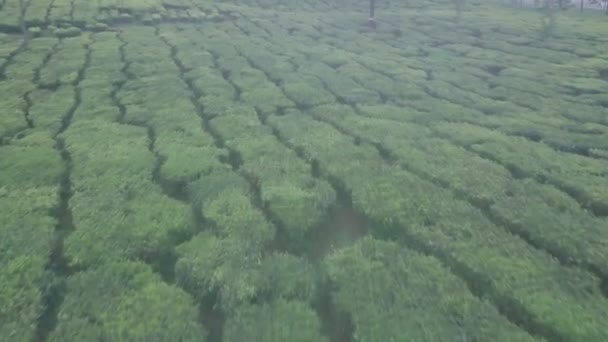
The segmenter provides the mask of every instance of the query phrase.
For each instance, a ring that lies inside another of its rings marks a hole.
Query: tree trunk
[[[370,19],[374,19],[375,13],[375,0],[370,0],[370,13],[369,17]]]
[[[19,19],[19,25],[21,29],[23,34],[25,35],[26,30],[25,19],[26,4],[25,3],[26,0],[19,0],[19,16],[18,21]]]
[[[580,11],[582,14],[584,7],[584,0],[580,0]]]
[[[372,27],[374,29],[376,28],[375,15],[375,0],[370,0],[370,6],[369,10],[370,10],[368,22],[371,28]]]

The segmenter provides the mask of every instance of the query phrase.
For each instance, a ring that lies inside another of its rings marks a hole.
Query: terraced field
[[[377,30],[366,27],[366,1],[337,0],[212,2],[204,0],[68,0],[26,1],[22,12],[19,0],[0,0],[0,283],[0,341],[544,341],[608,341],[608,20],[599,14],[557,13],[555,30],[548,36],[538,12],[470,2],[458,21],[450,3],[379,2]]]

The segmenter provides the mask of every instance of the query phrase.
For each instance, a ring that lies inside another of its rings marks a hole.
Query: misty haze
[[[608,2],[599,0],[0,0],[0,342],[365,342],[608,341]]]

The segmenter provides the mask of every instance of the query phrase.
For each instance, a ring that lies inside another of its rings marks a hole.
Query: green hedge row
[[[150,25],[160,22],[160,20],[190,22],[216,22],[225,20],[233,15],[226,15],[225,10],[221,13],[212,2],[193,3],[189,1],[181,1],[163,2],[156,0],[121,1],[113,0],[107,0],[91,2],[85,1],[55,0],[38,1],[26,2],[25,19],[26,24],[31,27],[72,24],[81,28],[94,28],[102,22],[110,24],[115,23],[135,22]],[[5,0],[0,11],[0,27],[10,31],[19,32],[20,5],[18,0]]]
[[[58,133],[62,125],[62,121],[67,112],[75,105],[75,87],[69,84],[60,86],[56,89],[52,90],[44,89],[39,88],[31,92],[29,96],[32,102],[32,105],[29,110],[29,117],[36,129],[44,130],[55,133]]]
[[[74,113],[74,120],[95,119],[101,119],[107,121],[115,121],[121,114],[113,95],[120,83],[125,81],[126,76],[123,75],[122,70],[124,65],[121,60],[121,55],[119,48],[122,44],[113,33],[96,33],[91,35],[91,44],[89,48],[91,52],[89,56],[89,63],[86,70],[85,78],[78,83],[80,101]]]
[[[0,169],[0,231],[0,307],[0,335],[9,340],[21,341],[34,339],[38,317],[42,314],[46,303],[42,300],[45,293],[43,289],[48,289],[52,280],[50,275],[45,269],[55,242],[54,230],[57,223],[56,211],[59,206],[60,181],[65,171],[60,155],[53,147],[54,141],[47,133],[39,132],[27,136],[0,148],[0,158],[2,162]]]
[[[44,1],[31,1],[27,7],[25,14],[25,19],[29,26],[41,25],[45,22],[46,16],[47,11],[52,7],[54,1],[48,0]],[[61,1],[59,1],[58,5],[61,5]]]
[[[200,178],[193,180],[187,178],[188,197],[203,220],[205,230],[177,248],[178,259],[175,269],[176,282],[207,306],[209,298],[216,298],[219,309],[231,318],[253,302],[280,299],[310,301],[316,292],[316,277],[312,266],[302,259],[282,253],[267,253],[274,241],[274,227],[267,222],[262,212],[254,207],[249,192],[249,184],[226,165],[219,162],[221,150],[214,146],[212,137],[200,129],[201,125],[195,109],[183,102],[176,105],[175,99],[187,99],[192,94],[190,89],[171,73],[180,74],[174,65],[171,69],[163,59],[171,58],[165,54],[168,48],[161,43],[151,30],[126,30],[125,39],[128,43],[125,47],[126,58],[130,63],[126,71],[135,77],[127,82],[118,94],[121,102],[126,105],[126,121],[143,122],[155,131],[154,150],[167,158],[161,166],[161,176],[173,180],[181,179],[178,172],[191,169],[200,174]],[[144,64],[149,60],[158,60],[158,64],[168,67],[149,74]],[[181,46],[174,57],[182,64]],[[306,314],[316,320],[314,312],[306,308]],[[209,167],[200,167],[206,161]],[[315,327],[310,333],[318,332]],[[160,72],[164,77],[156,77]],[[162,35],[168,34],[163,30]]]
[[[235,173],[228,170],[217,170],[205,178],[192,184],[192,191],[204,198],[203,215],[213,228],[197,235],[193,239],[177,247],[179,258],[176,265],[176,275],[178,284],[188,290],[205,304],[211,296],[216,298],[218,307],[226,316],[224,328],[224,341],[238,341],[247,338],[275,341],[290,340],[321,340],[319,320],[308,304],[317,294],[317,281],[316,271],[306,260],[288,254],[267,252],[274,238],[274,228],[266,222],[262,213],[253,207],[247,192],[247,184]]]
[[[20,80],[0,82],[0,93],[4,95],[0,99],[0,106],[2,106],[2,110],[0,113],[0,140],[6,138],[7,140],[17,133],[29,128],[27,122],[25,119],[25,109],[27,105],[23,96],[28,92],[34,89],[34,85],[29,80],[25,79],[24,80]]]
[[[117,96],[126,108],[125,121],[144,123],[154,131],[155,139],[155,150],[163,160],[160,169],[161,178],[171,182],[184,183],[192,180],[214,168],[221,168],[220,158],[226,154],[224,150],[217,148],[213,137],[203,129],[200,114],[190,100],[193,95],[180,77],[180,72],[170,55],[170,49],[154,33],[154,29],[144,28],[136,28],[125,31],[125,57],[129,65],[127,71],[133,78],[128,80]]]
[[[48,18],[52,22],[68,22],[74,19],[71,15],[72,7],[72,2],[68,0],[56,0],[51,7]]]
[[[209,37],[207,50],[217,57],[222,56],[217,61],[219,69],[226,73],[230,80],[241,92],[240,97],[242,101],[254,107],[264,115],[268,115],[275,112],[280,108],[293,107],[294,103],[287,98],[280,89],[271,81],[267,79],[265,74],[260,70],[253,68],[245,57],[241,55],[241,52],[236,50],[235,46],[230,42],[230,38],[224,39],[231,36],[219,31],[216,35]]]
[[[435,80],[422,83],[418,85],[426,88],[430,94],[449,101],[453,103],[457,103],[465,107],[473,107],[478,108],[484,112],[495,115],[497,114],[518,112],[518,107],[503,101],[496,101],[465,91],[445,82]],[[479,122],[487,122],[488,125],[495,126],[499,126],[503,130],[519,135],[529,136],[533,134],[532,138],[536,138],[536,131],[530,132],[521,128],[518,129],[517,125],[505,120],[503,115],[498,119],[486,119],[483,114],[479,113],[478,115],[472,116],[467,120]],[[590,194],[591,186],[587,192],[581,195],[581,200],[585,202],[593,202],[589,205],[597,212],[602,212],[605,205],[600,193],[599,198]],[[421,101],[414,101],[413,105],[410,101],[403,101],[407,105],[412,105],[416,108],[420,109],[429,110],[433,112],[437,110],[437,104],[428,100],[433,98],[426,95]],[[559,141],[561,135],[568,137],[572,140],[578,142],[582,138],[579,136],[572,136],[567,132],[557,131],[553,131],[551,135],[550,141]],[[601,137],[585,137],[588,147],[593,148],[601,147]],[[444,117],[449,120],[462,120],[462,116],[457,115],[451,110],[449,116]],[[558,143],[554,143],[558,148],[561,146],[565,149],[575,150],[581,145],[570,146]],[[377,89],[379,88],[369,83],[369,89]],[[513,118],[514,123],[521,117]],[[542,148],[542,145],[533,145],[534,147],[538,146]],[[376,75],[381,78],[383,75]],[[583,184],[576,184],[580,187]],[[466,108],[462,110],[466,113]],[[587,142],[591,141],[591,145]]]
[[[0,57],[4,62],[12,54],[18,49],[22,42],[20,39],[17,39],[13,36],[4,33],[0,33]],[[0,65],[2,65],[1,61]]]
[[[498,132],[477,126],[469,125],[461,125],[467,131],[453,130],[454,126],[445,126],[446,130],[445,135],[455,142],[466,146],[483,156],[499,162],[515,172],[530,177],[543,180],[552,184],[573,196],[584,206],[600,214],[606,213],[608,206],[605,183],[602,176],[606,166],[604,161],[571,154],[557,152],[545,145],[537,143],[532,143],[521,138],[506,136]]]
[[[117,260],[103,264],[94,269],[83,271],[69,277],[66,282],[66,295],[58,313],[57,325],[49,337],[49,341],[97,341],[101,340],[142,341],[206,341],[206,333],[198,321],[198,310],[191,297],[179,288],[164,283],[147,265],[138,262]]]
[[[60,42],[54,38],[42,37],[30,40],[23,50],[18,53],[7,67],[5,71],[5,75],[8,80],[33,80],[37,69],[41,67],[47,54],[51,53],[56,45]]]
[[[491,339],[529,341],[537,340],[502,317],[493,306],[471,294],[464,282],[455,276],[435,258],[419,254],[403,248],[394,242],[385,242],[366,237],[349,247],[337,251],[327,257],[324,263],[335,292],[332,293],[332,300],[338,309],[348,314],[354,326],[354,339],[358,341],[435,340],[484,340]]]
[[[5,0],[2,6],[2,10],[0,10],[0,25],[13,28],[16,30],[19,30],[20,6],[18,0]]]
[[[154,261],[169,250],[173,244],[185,235],[192,234],[193,227],[190,217],[190,208],[182,203],[164,195],[159,186],[153,181],[152,173],[155,163],[154,155],[148,150],[149,138],[144,128],[96,120],[76,120],[63,135],[72,161],[71,181],[73,193],[70,203],[75,229],[65,240],[65,254],[75,266],[92,266],[106,263],[111,260],[128,258]]]
[[[313,120],[302,113],[293,113],[289,115],[270,117],[269,121],[289,142],[303,149],[327,168],[332,175],[341,179],[352,192],[354,205],[373,220],[388,225],[385,233],[413,246],[429,250],[460,270],[467,280],[479,286],[508,312],[513,312],[514,316],[529,315],[535,322],[531,325],[550,327],[554,334],[573,340],[602,339],[605,334],[606,303],[600,292],[598,279],[584,271],[560,266],[554,259],[494,225],[477,210],[465,202],[455,199],[452,194],[405,171],[386,165],[375,149],[366,144],[355,145],[352,137],[345,136],[325,124]]]
[[[540,184],[531,179],[519,180],[512,178],[510,172],[501,166],[453,144],[449,141],[435,137],[433,131],[428,128],[411,123],[365,117],[356,114],[348,107],[333,106],[317,107],[312,113],[316,116],[330,122],[354,135],[385,147],[391,151],[400,163],[415,172],[452,189],[478,207],[490,209],[492,213],[497,214],[507,227],[523,233],[537,244],[558,255],[565,260],[571,261],[600,270],[604,275],[608,275],[607,263],[608,255],[605,246],[607,242],[606,223],[581,208],[579,204],[566,194],[551,186]],[[439,131],[465,129],[469,126],[443,123],[435,126]],[[577,230],[578,227],[589,227],[582,233]],[[466,130],[458,133],[471,137]]]
[[[218,169],[190,185],[190,191],[196,196],[196,201],[202,203],[202,215],[210,228],[177,248],[179,257],[176,266],[177,282],[200,300],[206,300],[211,296],[217,296],[219,307],[228,314],[233,314],[240,307],[249,303],[280,298],[311,301],[316,292],[316,276],[311,264],[303,259],[288,254],[267,252],[273,247],[275,228],[267,222],[262,212],[255,208],[248,193],[248,184],[237,174],[227,169],[223,170]]]
[[[224,328],[223,341],[234,342],[249,340],[275,342],[287,341],[302,342],[312,341],[327,342],[327,338],[320,333],[321,321],[312,309],[303,302],[295,300],[286,300],[280,299],[269,303],[246,305],[239,308],[234,315],[227,318]]]
[[[86,45],[90,43],[90,37],[86,35],[81,37],[67,38],[63,39],[60,45],[47,64],[40,72],[40,77],[39,82],[42,86],[53,87],[62,84],[67,84],[74,83],[78,78],[78,72],[86,62],[86,58],[87,52]]]
[[[242,169],[259,183],[261,199],[267,204],[270,211],[285,225],[286,233],[294,245],[299,245],[307,232],[314,226],[320,223],[324,218],[329,206],[334,204],[336,195],[331,187],[327,182],[318,180],[311,176],[311,166],[299,159],[295,153],[282,145],[271,132],[268,128],[259,123],[255,113],[251,108],[245,107],[233,114],[228,113],[211,121],[212,126],[224,137],[228,146],[239,152],[243,161]]]
[[[29,115],[25,95],[30,93],[30,100],[34,100],[34,93],[36,93],[36,85],[32,82],[37,68],[41,67],[45,56],[55,44],[57,40],[41,38],[32,40],[28,43],[23,50],[18,53],[2,72],[6,79],[0,83],[0,93],[4,95],[0,99],[0,105],[4,109],[0,115],[0,137],[9,139],[15,134],[28,128],[28,124],[26,120],[26,115]],[[8,41],[6,53],[7,57],[14,50]]]
[[[230,83],[222,78],[220,72],[207,69],[200,84],[206,79],[212,79],[218,87],[210,90],[202,89],[202,96],[199,100],[205,110],[205,116],[214,118],[210,121],[210,127],[219,134],[226,145],[238,154],[244,172],[256,182],[260,192],[261,199],[268,207],[271,213],[285,225],[285,231],[291,243],[297,246],[307,232],[324,218],[329,206],[334,203],[336,195],[328,183],[316,180],[311,175],[311,166],[300,160],[294,152],[281,145],[271,131],[260,122],[254,108],[234,102],[230,99],[231,91],[224,95],[216,91],[220,89],[232,89]],[[177,45],[178,59],[188,55],[187,45]],[[246,76],[240,77],[234,75],[235,83],[241,82],[241,86],[252,86]],[[212,52],[221,60],[228,60],[230,56],[224,56],[221,49]],[[187,69],[196,69],[195,65],[190,66],[187,62],[181,61]],[[238,75],[246,75],[249,70],[254,70],[247,68]],[[252,73],[265,80],[264,74]],[[193,85],[198,81],[193,78]],[[204,70],[198,67],[199,72]]]
[[[553,104],[552,100],[547,100],[540,96],[528,93],[520,89],[499,86],[495,88],[491,88],[487,85],[483,87],[484,82],[471,76],[471,82],[463,82],[463,75],[456,73],[448,73],[440,72],[435,74],[451,83],[456,92],[461,92],[461,96],[454,96],[455,100],[449,99],[454,102],[461,102],[467,95],[459,87],[491,98],[498,99],[502,102],[500,107],[494,106],[486,108],[492,111],[500,110],[501,116],[477,117],[473,119],[459,118],[467,121],[489,127],[496,128],[508,134],[526,136],[536,140],[540,139],[557,149],[576,152],[581,150],[585,151],[596,148],[606,149],[606,128],[601,124],[596,124],[592,122],[580,122],[584,118],[568,115],[568,108],[574,108],[581,106],[590,110],[587,115],[592,116],[591,121],[599,122],[599,108],[580,104],[576,105],[571,104],[561,109]],[[505,106],[503,101],[514,102],[528,108],[519,107]],[[475,110],[480,109],[479,105],[480,101],[473,101],[471,105],[463,104]],[[587,126],[590,134],[577,132],[572,130],[581,129],[581,125]]]
[[[217,116],[210,121],[211,127],[220,135],[228,147],[237,152],[243,164],[242,168],[246,173],[254,178],[260,188],[261,199],[268,205],[269,210],[285,224],[286,232],[293,244],[299,244],[307,231],[323,219],[329,206],[333,204],[336,196],[328,183],[319,181],[311,177],[311,166],[300,160],[294,152],[281,145],[269,129],[259,122],[255,109],[249,106],[236,104],[229,99],[223,100],[216,98],[210,101],[210,105],[208,110],[207,96],[203,96],[200,100],[208,116]],[[246,78],[235,77],[243,86],[247,83]],[[224,80],[225,85],[219,89],[227,88],[231,85]],[[265,77],[262,73],[259,77],[266,81]],[[218,54],[218,58],[223,59],[224,55]],[[186,50],[181,45],[178,50]]]
[[[386,37],[380,44],[360,36],[358,39],[377,46],[386,53],[381,55],[376,52],[360,51],[358,46],[352,44],[349,40],[341,39],[328,40],[329,43],[359,54],[355,59],[374,71],[383,74],[390,74],[393,79],[403,81],[412,82],[412,69],[404,68],[404,65],[416,68],[437,71],[447,71],[455,65],[459,65],[459,72],[464,71],[462,67],[466,66],[468,72],[483,76],[493,87],[517,70],[513,66],[496,78],[482,69],[517,64],[523,74],[518,80],[530,83],[525,88],[521,82],[512,83],[516,92],[522,90],[539,93],[543,96],[557,93],[568,98],[569,109],[560,108],[560,105],[555,106],[555,97],[536,103],[522,95],[518,96],[524,104],[533,103],[534,107],[544,106],[547,111],[554,111],[574,120],[584,120],[574,108],[585,103],[595,106],[586,106],[585,116],[597,122],[603,120],[601,105],[605,101],[605,97],[600,95],[586,95],[585,100],[567,95],[570,91],[596,91],[605,87],[606,83],[597,79],[602,63],[593,59],[581,58],[577,59],[575,64],[569,65],[546,64],[543,60],[507,55],[501,51],[494,51],[461,44],[480,53],[476,55],[468,54],[469,50],[461,48],[450,53],[446,54],[452,48],[454,39],[439,40],[440,47],[432,47],[435,42],[415,38],[417,34],[408,34],[406,43],[410,46],[414,42],[424,46],[425,51],[433,54],[432,63],[424,63],[421,56],[409,55],[404,61],[403,46],[394,43],[395,37]],[[502,111],[515,107],[501,103],[499,107],[492,105],[484,109],[494,111],[498,108]],[[496,91],[492,88],[490,92],[495,99],[503,99],[500,89]],[[466,88],[473,84],[464,81],[460,72],[458,83]],[[592,74],[579,75],[574,70],[589,70],[596,69]],[[462,41],[468,45],[472,42],[464,40],[472,32],[468,32],[455,41]],[[564,69],[574,76],[564,79]],[[336,35],[344,35],[346,32],[336,31]],[[282,27],[289,27],[289,24],[281,23]],[[326,24],[333,25],[332,21],[325,21]],[[407,90],[408,95],[412,95],[412,90]],[[419,91],[414,91],[415,96],[419,96]],[[561,84],[564,86],[550,86],[553,84]],[[313,42],[310,36],[306,41]],[[346,31],[346,26],[339,28]],[[460,54],[467,53],[463,58]],[[414,29],[413,25],[407,29]],[[456,99],[462,100],[459,95]]]

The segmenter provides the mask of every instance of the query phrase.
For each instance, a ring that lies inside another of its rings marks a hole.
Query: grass
[[[603,15],[562,11],[555,14],[555,29],[542,32],[541,12],[486,3],[467,3],[458,21],[452,3],[379,2],[375,31],[366,26],[366,2],[249,0],[225,2],[173,0],[31,1],[24,14],[30,35],[20,35],[17,0],[0,1],[0,218],[3,223],[0,247],[0,334],[16,341],[79,341],[83,340],[180,341],[311,341],[492,340],[602,341],[608,339],[608,97],[608,23]]]

